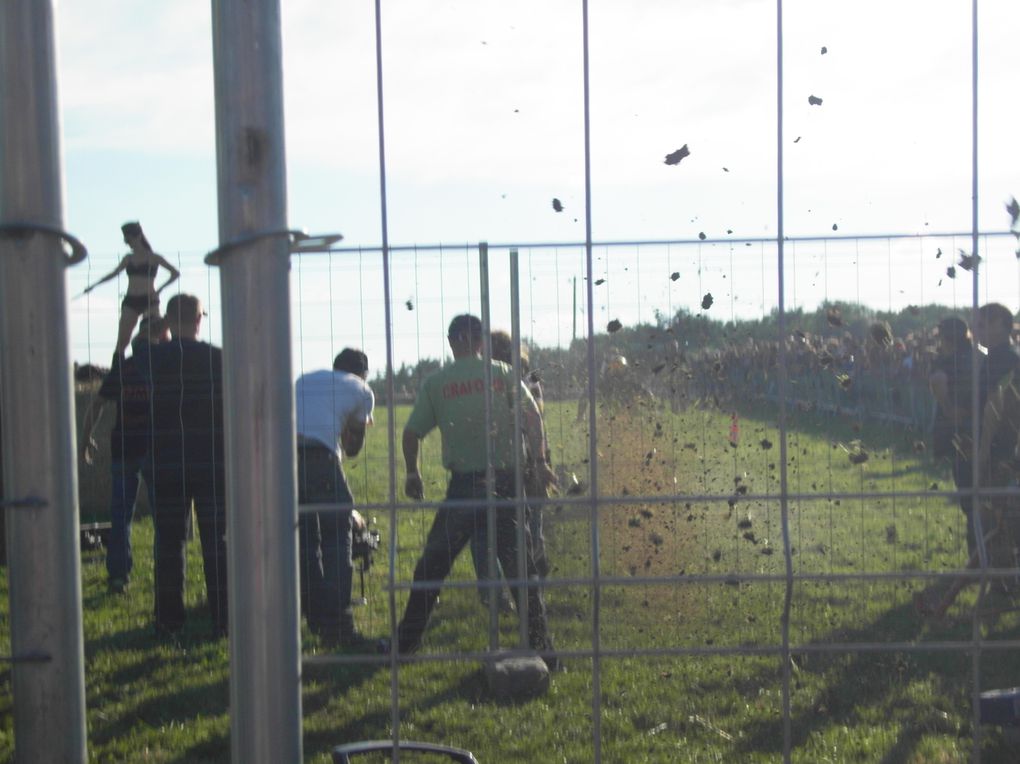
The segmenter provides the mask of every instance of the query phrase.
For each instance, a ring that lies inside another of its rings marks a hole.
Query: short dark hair
[[[941,320],[938,325],[938,336],[950,342],[955,345],[965,346],[970,344],[968,335],[969,331],[968,325],[962,318],[951,316]]]
[[[980,307],[978,311],[979,317],[987,323],[996,323],[1011,330],[1013,325],[1013,314],[1008,308],[1000,303],[989,303]]]
[[[483,330],[481,320],[476,316],[469,314],[462,314],[454,317],[451,322],[448,329],[448,340],[456,342],[466,341],[477,342],[481,341]]]
[[[199,300],[196,296],[184,293],[180,293],[171,297],[167,304],[165,318],[172,331],[178,328],[185,322],[195,321],[200,315],[205,315]]]
[[[351,348],[344,348],[334,359],[333,367],[334,371],[338,371],[350,373],[359,376],[363,376],[367,375],[368,369],[368,359],[366,354],[362,350]]]
[[[151,343],[153,337],[160,338],[163,334],[167,327],[167,323],[164,317],[158,316],[150,317],[145,315],[138,324],[138,329],[137,333],[131,342],[133,348],[138,344],[147,344]]]

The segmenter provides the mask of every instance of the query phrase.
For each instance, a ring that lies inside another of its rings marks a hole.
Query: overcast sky
[[[463,245],[476,242],[583,242],[585,229],[582,25],[580,1],[390,0],[382,4],[389,233],[391,244],[447,244],[453,251],[396,257],[393,294],[399,361],[442,352],[442,323],[464,308],[478,309],[476,255]],[[776,3],[750,0],[594,0],[590,4],[592,234],[596,240],[774,237],[777,224]],[[801,0],[784,2],[784,187],[786,235],[913,233],[965,231],[971,227],[971,2]],[[201,254],[217,244],[213,85],[209,2],[143,3],[126,0],[63,0],[58,7],[59,90],[63,118],[67,225],[90,246],[93,261],[71,273],[72,292],[111,268],[124,250],[118,226],[125,220],[139,219],[156,249],[183,266],[182,288],[201,294],[215,309],[216,279],[201,263]],[[289,212],[292,227],[343,232],[348,245],[371,247],[381,242],[373,2],[282,2]],[[714,291],[720,318],[765,313],[775,305],[775,248],[739,244],[600,252],[606,280],[595,307],[600,316],[650,320],[654,309],[696,308],[704,291]],[[969,241],[931,241],[802,249],[799,262],[788,261],[790,300],[808,305],[843,294],[883,308],[913,301],[968,302],[970,285],[940,277],[947,260],[935,261],[935,249],[969,248]],[[1002,204],[1020,191],[1016,142],[1019,2],[987,0],[980,5],[980,226],[991,232],[1009,227]],[[295,266],[295,330],[317,366],[324,349],[360,341],[381,364],[381,287],[376,256],[335,254]],[[580,272],[580,249],[523,251],[525,332],[545,342],[562,341],[572,328],[572,278]],[[73,303],[73,357],[108,358],[119,292],[111,285]],[[989,253],[982,289],[1018,308],[1018,275],[1010,239]],[[500,282],[495,317],[507,324],[506,289]],[[691,153],[677,165],[665,165],[664,156],[686,144]],[[494,251],[494,274],[504,273],[505,253]],[[680,282],[668,282],[666,267],[683,272]]]

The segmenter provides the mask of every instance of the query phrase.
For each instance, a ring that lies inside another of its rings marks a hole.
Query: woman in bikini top
[[[131,253],[124,256],[116,268],[98,281],[85,289],[83,293],[88,293],[98,286],[117,277],[121,272],[125,272],[128,278],[127,289],[122,304],[116,352],[118,356],[123,355],[140,316],[159,317],[160,292],[180,277],[178,270],[160,255],[153,251],[138,222],[127,222],[122,227],[124,241],[131,249]],[[154,283],[160,266],[168,271],[170,277],[157,289]]]

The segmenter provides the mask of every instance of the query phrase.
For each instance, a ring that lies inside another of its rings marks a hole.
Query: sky
[[[444,326],[455,313],[481,310],[477,242],[518,244],[522,331],[542,344],[564,344],[592,311],[599,331],[611,317],[630,323],[682,308],[697,312],[706,291],[715,296],[712,318],[753,318],[774,309],[778,296],[776,243],[779,209],[777,141],[781,113],[783,218],[787,237],[849,237],[786,246],[786,306],[811,308],[823,299],[846,299],[893,310],[921,302],[969,305],[970,281],[944,275],[959,249],[971,250],[970,238],[858,239],[871,235],[970,232],[972,165],[971,2],[789,0],[783,3],[783,101],[777,109],[777,4],[753,0],[593,0],[589,3],[591,230],[595,242],[673,240],[686,244],[595,247],[595,277],[604,279],[589,310],[584,298],[585,130],[581,2],[539,0],[385,0],[382,29],[388,232],[390,244],[420,247],[392,254],[392,338],[396,364],[444,354]],[[210,3],[193,0],[145,4],[124,0],[61,0],[57,16],[58,72],[65,162],[65,224],[90,247],[91,259],[68,274],[72,296],[113,268],[124,251],[119,226],[140,219],[153,246],[182,270],[181,289],[201,295],[210,308],[208,339],[219,340],[218,275],[201,257],[217,245],[214,109]],[[291,276],[294,371],[325,366],[344,345],[363,345],[376,369],[383,365],[386,338],[379,247],[382,239],[373,2],[281,2],[289,222],[293,228],[344,234],[345,251],[293,259]],[[1010,223],[1002,205],[1020,191],[1016,141],[1019,4],[1011,0],[982,0],[979,25],[978,226],[985,232],[1004,232]],[[72,303],[72,358],[105,364],[111,351],[122,284],[111,283]],[[1012,237],[982,239],[981,297],[1020,307],[1020,279]],[[492,246],[489,256],[492,323],[510,327],[508,247]],[[691,154],[673,166],[663,158],[686,144]]]

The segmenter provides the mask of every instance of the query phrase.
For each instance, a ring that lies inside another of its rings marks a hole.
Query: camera
[[[352,539],[351,556],[353,561],[360,562],[359,568],[362,573],[370,569],[373,562],[373,553],[379,549],[380,543],[380,535],[378,531],[370,527],[364,518],[357,510],[352,510]]]

